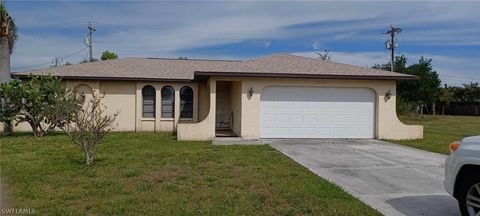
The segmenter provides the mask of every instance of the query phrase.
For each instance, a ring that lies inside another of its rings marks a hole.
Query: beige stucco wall
[[[108,114],[113,114],[118,113],[116,121],[118,124],[115,130],[120,131],[135,131],[135,112],[136,108],[135,103],[136,102],[135,95],[135,82],[121,81],[101,81],[99,86],[101,94],[106,94],[102,101],[106,105]]]
[[[182,123],[178,124],[177,133],[177,140],[198,140],[200,141],[211,140],[215,138],[215,119],[216,87],[216,79],[210,79],[207,84],[209,91],[209,111],[206,117],[202,121],[195,123]]]
[[[400,122],[397,116],[395,103],[396,99],[396,81],[368,80],[330,80],[308,79],[293,79],[271,78],[240,78],[218,77],[210,77],[210,89],[215,89],[215,81],[241,81],[242,88],[241,101],[241,121],[240,136],[245,139],[260,139],[260,97],[263,89],[269,86],[295,86],[318,87],[337,87],[360,88],[368,88],[374,91],[376,95],[375,120],[375,137],[379,139],[412,139],[423,138],[423,126],[417,125],[406,125]],[[215,116],[215,103],[211,104],[215,94],[211,92],[210,109],[209,115],[203,121],[196,124],[190,124],[184,129],[182,124],[179,125],[178,136],[177,138],[181,140],[187,139],[192,140],[206,140],[211,139],[215,136],[215,132],[210,129],[214,128]],[[387,101],[384,96],[389,90],[392,94],[391,98]],[[250,87],[255,91],[250,99],[247,97]],[[204,131],[204,133],[189,134],[189,131]]]
[[[178,131],[177,136],[178,140],[212,140],[215,136],[216,86],[217,81],[231,81],[230,103],[234,116],[233,132],[245,139],[260,139],[260,97],[263,89],[269,86],[294,86],[368,88],[376,93],[375,137],[381,139],[414,139],[423,137],[423,127],[416,125],[405,125],[398,120],[395,109],[396,89],[395,81],[351,80],[286,79],[276,78],[245,78],[211,77],[207,83],[153,82],[119,81],[66,81],[66,87],[71,88],[77,87],[84,89],[88,87],[93,91],[107,94],[102,102],[107,106],[107,111],[112,114],[118,112],[116,131]],[[142,88],[147,85],[152,85],[156,90],[156,118],[142,118]],[[174,118],[165,119],[161,118],[161,88],[168,85],[175,89],[175,114]],[[193,119],[180,119],[180,89],[185,86],[189,86],[194,90]],[[15,131],[32,131],[28,124],[24,123],[15,127]],[[390,90],[392,94],[390,99],[386,101],[384,94]],[[252,97],[247,97],[250,87],[254,90]]]
[[[210,110],[210,100],[209,102],[210,94],[210,87],[208,82],[204,82],[202,83],[198,83],[198,109],[198,121],[200,121],[204,120],[207,116]]]
[[[85,94],[87,100],[91,98],[91,92],[104,94],[105,96],[101,102],[106,105],[108,114],[118,113],[115,125],[115,131],[174,131],[179,121],[186,122],[198,122],[198,84],[190,82],[148,82],[126,81],[99,81],[77,80],[65,80],[66,88],[74,88]],[[142,118],[142,88],[147,85],[152,85],[156,90],[156,118]],[[165,86],[172,86],[175,90],[175,118],[161,118],[161,89]],[[185,86],[188,86],[192,88],[194,94],[193,103],[193,119],[180,119],[180,89]],[[21,123],[13,129],[18,132],[25,131],[31,131],[31,127],[26,123]],[[207,109],[203,105],[203,113]]]
[[[17,132],[28,132],[32,131],[32,129],[30,125],[26,122],[23,122],[15,126],[14,127],[14,131]],[[16,123],[14,120],[13,124],[15,125]]]
[[[232,131],[239,136],[241,136],[241,126],[242,119],[241,121],[242,111],[242,82],[240,81],[235,81],[231,83],[231,86],[230,99],[232,114],[233,112],[233,120]]]

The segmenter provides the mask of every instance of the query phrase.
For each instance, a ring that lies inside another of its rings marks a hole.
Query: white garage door
[[[331,88],[309,87],[268,87],[263,90],[261,97],[261,138],[374,138],[374,118],[375,96],[372,90],[361,88]]]

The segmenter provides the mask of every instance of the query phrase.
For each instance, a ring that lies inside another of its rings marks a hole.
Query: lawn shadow
[[[0,133],[0,138],[6,138],[13,137],[11,138],[18,137],[34,137],[34,136],[32,132],[15,132],[10,134]],[[60,131],[51,131],[46,135],[44,137],[54,137],[58,136],[65,135],[65,133]],[[42,137],[38,137],[41,138],[43,138]]]

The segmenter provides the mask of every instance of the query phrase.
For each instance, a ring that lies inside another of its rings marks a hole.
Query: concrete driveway
[[[338,185],[354,196],[386,215],[460,215],[456,201],[446,193],[443,187],[445,155],[437,154],[371,139],[322,139],[318,140],[304,139],[273,139],[264,141],[318,175]]]

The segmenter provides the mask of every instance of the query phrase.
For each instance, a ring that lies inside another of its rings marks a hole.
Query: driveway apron
[[[346,191],[386,215],[460,215],[456,200],[447,194],[443,187],[445,155],[428,152],[372,139],[272,139],[263,141],[299,163],[321,177],[341,187]]]

